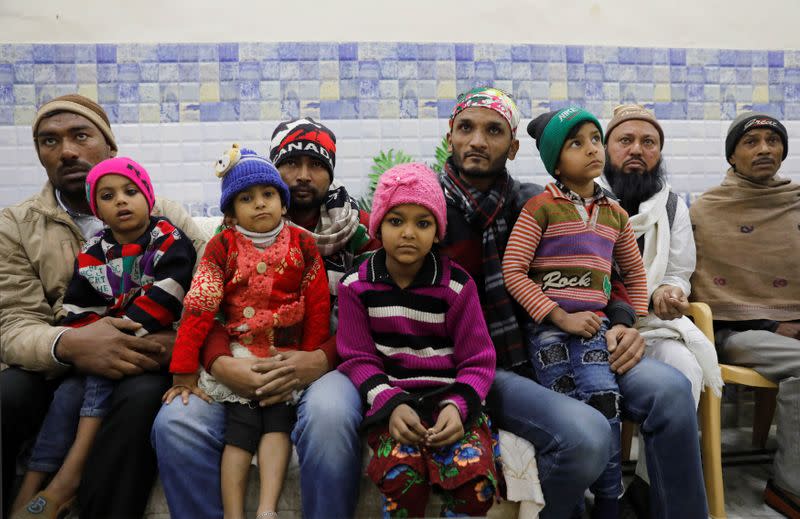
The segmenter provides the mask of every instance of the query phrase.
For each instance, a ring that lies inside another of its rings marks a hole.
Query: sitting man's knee
[[[590,413],[585,413],[579,422],[580,426],[567,430],[563,430],[564,440],[561,445],[560,456],[568,456],[576,461],[585,460],[605,459],[607,461],[611,446],[611,428],[605,416],[600,412],[594,410]]]
[[[306,425],[310,423],[321,430],[333,431],[343,427],[354,429],[360,425],[362,418],[361,400],[355,388],[349,380],[338,372],[331,372],[308,388],[298,409],[298,420]]]

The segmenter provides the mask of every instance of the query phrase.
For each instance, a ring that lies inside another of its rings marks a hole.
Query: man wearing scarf
[[[717,347],[721,361],[750,367],[779,385],[776,414],[778,448],[774,463],[774,477],[767,484],[764,494],[765,503],[790,518],[800,518],[800,393],[800,235],[800,185],[777,174],[788,153],[788,139],[785,127],[772,116],[746,111],[737,117],[729,127],[725,145],[726,158],[730,166],[721,184],[707,191],[693,203],[690,210],[697,250],[697,265],[692,281],[695,299],[709,304],[713,312]]]
[[[520,145],[516,137],[519,115],[516,105],[507,93],[493,88],[476,88],[460,95],[450,118],[450,131],[447,137],[451,154],[441,180],[448,207],[448,232],[441,249],[466,269],[475,279],[498,360],[495,382],[488,400],[490,414],[499,427],[529,441],[536,449],[538,470],[546,504],[541,513],[542,518],[570,518],[582,500],[584,490],[600,475],[608,460],[610,435],[607,422],[601,413],[583,403],[538,385],[530,376],[515,307],[505,289],[501,270],[502,258],[511,230],[524,203],[543,189],[538,185],[517,183],[506,171],[506,161],[514,159]],[[685,449],[696,440],[696,417],[692,408],[682,404],[691,400],[690,383],[675,370],[651,359],[643,359],[644,341],[632,327],[635,317],[617,283],[606,313],[613,325],[607,336],[611,366],[617,373],[623,400],[623,413],[640,424],[650,458],[650,475],[656,481],[650,498],[655,516],[669,516],[670,500],[705,499],[701,479],[687,476],[700,473],[699,449]],[[677,452],[695,453],[681,456]]]
[[[682,198],[673,192],[667,182],[661,151],[664,143],[663,130],[653,114],[640,105],[620,105],[615,109],[605,133],[606,161],[602,183],[611,189],[629,215],[645,265],[650,301],[650,313],[635,324],[647,343],[645,355],[673,366],[691,381],[695,407],[699,402],[702,387],[709,386],[715,393],[720,394],[722,382],[714,346],[685,315],[689,308],[688,297],[691,290],[690,278],[695,268],[695,248],[688,208]],[[627,494],[641,516],[646,509],[648,479],[643,447],[641,443],[634,481],[629,485]]]
[[[290,399],[294,389],[305,389],[298,404],[298,419],[292,435],[299,459],[303,516],[310,518],[341,518],[354,516],[357,501],[362,452],[357,430],[362,418],[360,397],[347,377],[334,369],[336,362],[335,334],[316,352],[286,352],[260,361],[232,357],[227,335],[221,326],[216,326],[203,348],[202,359],[206,371],[244,397],[272,404]],[[338,280],[367,253],[381,246],[367,234],[369,217],[334,177],[336,138],[331,130],[309,117],[280,123],[272,134],[270,157],[292,193],[286,217],[289,223],[304,228],[313,235],[325,265],[334,309]],[[163,407],[154,424],[152,438],[158,455],[162,481],[172,517],[177,519],[195,517],[222,517],[219,462],[224,431],[224,408],[191,398],[187,405],[174,404]],[[336,329],[335,310],[330,325]],[[264,391],[255,396],[255,388],[260,388]],[[207,489],[199,495],[196,488]]]

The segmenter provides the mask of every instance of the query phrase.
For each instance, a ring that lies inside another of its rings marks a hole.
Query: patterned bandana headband
[[[501,115],[508,123],[511,129],[513,135],[515,137],[520,118],[518,109],[511,96],[502,90],[491,87],[477,87],[459,95],[449,120],[450,129],[452,130],[454,119],[459,113],[468,108],[477,107],[487,108],[495,111]]]

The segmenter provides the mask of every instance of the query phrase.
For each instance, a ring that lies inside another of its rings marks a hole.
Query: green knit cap
[[[543,163],[548,173],[553,177],[559,159],[560,153],[567,136],[572,128],[585,122],[591,122],[598,128],[602,142],[603,131],[599,120],[591,113],[579,107],[572,106],[562,109],[543,114],[532,120],[527,127],[527,131],[535,140]]]

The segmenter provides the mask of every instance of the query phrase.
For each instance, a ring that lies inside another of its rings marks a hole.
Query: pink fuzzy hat
[[[447,222],[445,198],[436,173],[423,163],[405,163],[390,168],[381,175],[379,183],[374,194],[369,224],[369,231],[372,236],[377,236],[386,213],[394,207],[405,204],[417,204],[430,210],[436,220],[438,237],[441,241],[445,235]]]
[[[147,172],[141,165],[129,158],[125,157],[116,157],[102,161],[93,167],[86,178],[86,192],[88,201],[93,214],[97,217],[96,191],[96,187],[100,178],[106,175],[115,174],[123,176],[131,180],[140,190],[146,199],[148,204],[148,211],[152,212],[155,199],[152,184],[149,176]]]

